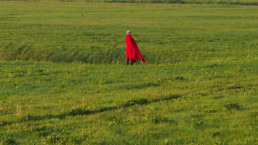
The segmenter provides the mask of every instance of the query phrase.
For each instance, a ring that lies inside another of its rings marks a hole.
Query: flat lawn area
[[[0,144],[147,144],[253,144],[257,144],[258,75],[257,22],[257,6],[202,4],[131,4],[87,3],[76,2],[72,3],[48,2],[0,2]],[[125,46],[124,37],[127,29],[131,29],[143,55],[147,61],[146,65],[139,62],[133,66],[125,66]]]

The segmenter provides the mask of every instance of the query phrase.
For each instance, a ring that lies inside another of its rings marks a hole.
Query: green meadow
[[[243,144],[252,145],[257,144],[258,74],[258,9],[251,0],[241,0],[236,3],[222,4],[218,1],[209,2],[204,0],[194,4],[113,3],[91,3],[79,1],[71,2],[43,1],[0,1],[0,144],[136,144],[140,145],[159,144],[163,145],[178,144],[194,144],[208,145],[212,144],[231,145]],[[133,37],[137,42],[142,54],[147,59],[147,65],[139,62],[132,66],[125,66],[125,32],[129,29],[133,31]]]

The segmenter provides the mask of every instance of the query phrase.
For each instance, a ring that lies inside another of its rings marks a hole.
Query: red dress
[[[146,61],[142,56],[140,52],[136,42],[131,35],[127,34],[129,35],[126,35],[125,39],[126,45],[126,58],[129,59],[134,59],[132,60],[138,59],[144,61],[146,64]]]

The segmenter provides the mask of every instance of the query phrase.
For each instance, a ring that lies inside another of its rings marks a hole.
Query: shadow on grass
[[[30,121],[37,121],[49,119],[53,119],[55,118],[60,119],[64,119],[67,117],[71,116],[84,115],[88,115],[100,113],[108,111],[117,110],[117,109],[126,108],[136,105],[147,105],[153,103],[164,101],[173,100],[171,99],[176,99],[182,96],[183,95],[178,95],[172,94],[161,98],[153,99],[151,100],[144,98],[130,100],[122,104],[117,106],[107,107],[103,107],[99,109],[93,110],[87,110],[82,108],[78,108],[74,109],[69,112],[66,112],[56,115],[49,114],[41,116],[42,115],[32,115],[28,114],[24,116],[23,116],[16,121],[8,121],[0,122],[0,126],[10,125],[12,124]]]
[[[132,85],[126,85],[118,87],[118,89],[124,89],[128,90],[135,89],[142,89],[152,87],[158,87],[162,85],[158,83],[142,83],[144,84],[140,84],[134,85],[136,84]]]

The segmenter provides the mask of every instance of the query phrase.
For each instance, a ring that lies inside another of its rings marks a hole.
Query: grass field
[[[257,144],[258,73],[257,24],[258,20],[257,6],[214,4],[140,4],[64,2],[0,2],[0,130],[0,144],[151,144],[246,144],[250,145]],[[149,64],[144,65],[140,63],[133,66],[125,66],[125,45],[124,38],[126,29],[131,29],[143,55]]]

